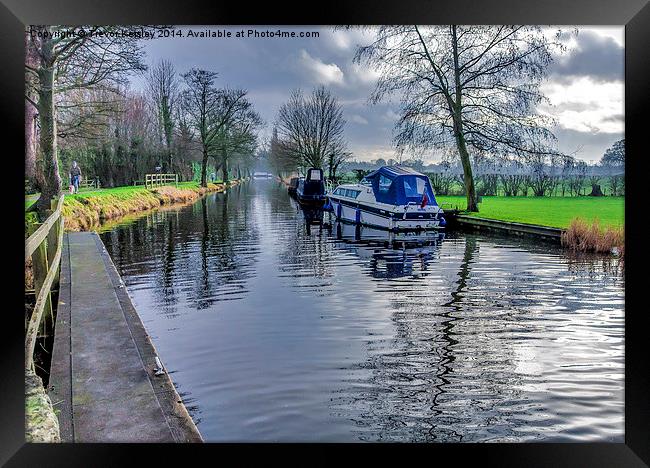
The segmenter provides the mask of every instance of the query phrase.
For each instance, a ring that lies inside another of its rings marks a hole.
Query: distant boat
[[[443,210],[438,206],[428,177],[410,168],[397,166],[384,166],[363,178],[359,184],[341,184],[327,196],[335,214],[339,220],[394,231],[417,231],[443,228],[446,224]]]
[[[253,175],[253,179],[269,179],[273,178],[273,175],[271,173],[263,172],[255,172]]]
[[[296,195],[299,202],[304,205],[317,206],[322,206],[327,199],[325,191],[324,177],[322,169],[314,168],[307,169],[307,175],[303,178],[299,179],[296,189]]]

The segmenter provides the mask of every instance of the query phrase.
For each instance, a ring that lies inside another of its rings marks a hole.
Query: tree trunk
[[[36,155],[37,151],[36,144],[36,119],[38,115],[36,107],[25,99],[25,176],[29,181],[32,187],[37,186],[36,173]],[[31,40],[29,31],[25,31],[25,36],[26,64],[32,68],[37,69],[39,65],[38,56],[34,45]],[[33,102],[37,100],[34,92],[27,87],[26,93]],[[29,75],[28,79],[30,82],[34,81],[33,77]]]
[[[45,215],[45,211],[51,209],[50,200],[61,195],[61,179],[59,175],[56,118],[56,110],[54,100],[54,75],[53,44],[51,39],[44,39],[41,54],[41,65],[39,69],[39,98],[40,144],[42,155],[42,178],[41,194],[37,207],[40,215]]]
[[[463,131],[462,112],[462,97],[460,77],[460,68],[458,56],[458,41],[456,31],[456,25],[452,25],[452,32],[453,38],[452,42],[454,61],[454,73],[456,100],[455,104],[448,96],[449,107],[453,114],[453,121],[454,133],[458,150],[463,168],[463,178],[467,200],[467,210],[471,212],[479,212],[470,158],[468,153]]]
[[[599,184],[592,184],[592,190],[589,196],[604,196],[604,195]]]
[[[228,161],[226,157],[224,157],[223,160],[222,168],[223,172],[223,182],[226,183],[229,181],[228,166]]]
[[[203,154],[201,170],[201,181],[200,183],[202,187],[207,187],[207,172],[208,154],[207,150],[204,146],[203,150]]]
[[[470,159],[460,125],[455,123],[456,131],[456,141],[463,169],[463,179],[467,201],[467,210],[471,212],[479,212],[478,208],[474,181]]]
[[[29,102],[25,100],[25,176],[29,181],[32,186],[36,186],[36,129],[35,120],[37,117],[37,109]]]

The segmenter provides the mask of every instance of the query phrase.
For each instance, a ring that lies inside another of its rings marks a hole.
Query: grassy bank
[[[209,183],[207,188],[201,186],[196,182],[187,182],[172,186],[165,186],[152,189],[147,189],[143,187],[121,187],[88,191],[73,195],[66,195],[64,200],[63,213],[65,220],[65,228],[69,231],[81,231],[93,229],[105,221],[112,220],[127,215],[175,203],[185,203],[193,201],[206,193],[223,191],[228,186],[223,183]],[[239,181],[231,181],[228,185],[234,185]]]
[[[601,227],[622,227],[624,223],[624,197],[489,197],[485,196],[479,206],[480,212],[472,215],[484,218],[538,225],[567,229],[575,218],[579,218],[589,223],[598,220]],[[439,204],[449,203],[452,208],[458,207],[461,211],[466,208],[466,197],[448,196],[437,196],[436,198]],[[444,210],[450,206],[441,206]]]

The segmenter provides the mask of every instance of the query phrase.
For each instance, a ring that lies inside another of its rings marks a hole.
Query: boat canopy
[[[404,205],[410,202],[421,203],[426,192],[429,205],[437,205],[428,177],[408,167],[394,166],[384,166],[379,169],[365,176],[362,183],[371,184],[377,201],[383,203],[397,205]]]
[[[316,168],[310,168],[307,170],[307,174],[305,178],[299,180],[299,189],[303,195],[325,195],[325,189],[324,178],[322,169]]]

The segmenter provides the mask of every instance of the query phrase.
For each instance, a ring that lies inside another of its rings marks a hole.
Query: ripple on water
[[[307,227],[303,214],[281,186],[271,182],[253,182],[203,199],[177,211],[154,213],[101,234],[152,339],[202,434],[208,441],[429,441],[498,442],[545,441],[623,441],[624,340],[624,285],[616,264],[594,256],[571,257],[552,245],[537,246],[523,239],[449,233],[443,241],[412,247],[387,248],[383,240],[363,230],[361,240],[354,241],[354,229]]]

